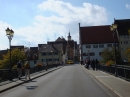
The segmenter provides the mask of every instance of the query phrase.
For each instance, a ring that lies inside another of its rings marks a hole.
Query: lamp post
[[[117,76],[117,64],[116,51],[116,39],[115,38],[117,30],[117,24],[112,24],[110,27],[111,31],[113,31],[113,35],[114,43],[114,51],[115,63],[115,76]]]
[[[27,56],[27,60],[29,63],[30,59],[30,54],[28,52]]]
[[[9,78],[7,79],[12,80],[12,70],[11,57],[11,41],[13,37],[14,33],[14,32],[11,28],[11,31],[8,27],[5,31],[6,31],[6,36],[8,37],[9,41],[10,53],[10,59],[9,72]]]
[[[89,52],[90,48],[88,48],[88,61],[90,59]]]
[[[53,51],[51,51],[52,53],[52,66],[53,64]]]

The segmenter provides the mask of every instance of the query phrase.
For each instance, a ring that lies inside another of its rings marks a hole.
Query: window
[[[48,55],[52,55],[51,51],[50,53],[49,51]]]
[[[90,52],[89,55],[90,56],[95,56],[95,53],[94,52]]]
[[[122,44],[122,40],[120,43]]]
[[[54,55],[58,55],[58,52],[54,52]]]
[[[52,61],[52,59],[47,59],[50,61]]]
[[[104,46],[105,45],[101,44],[100,43],[99,48],[103,48]]]
[[[112,44],[107,44],[107,47],[112,47]]]
[[[55,61],[59,61],[59,58],[56,58]]]
[[[93,45],[93,48],[98,48],[98,45]]]
[[[88,54],[87,53],[83,53],[83,56],[88,56]]]
[[[128,44],[128,41],[124,41],[124,44]]]
[[[91,48],[91,46],[90,45],[86,45],[86,48]]]
[[[42,56],[46,56],[46,53],[42,53]]]
[[[124,39],[128,39],[130,37],[128,35],[124,35]]]
[[[116,47],[119,47],[119,44],[116,44]],[[112,45],[115,46],[115,44]]]
[[[36,64],[36,60],[34,60],[34,64]]]
[[[100,57],[103,53],[104,52],[99,52]]]

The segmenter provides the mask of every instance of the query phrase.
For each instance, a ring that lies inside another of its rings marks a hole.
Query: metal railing
[[[130,81],[130,66],[122,65],[117,65],[117,77],[123,78],[124,79],[128,81]],[[115,66],[114,65],[110,66],[103,65],[99,65],[99,70],[109,73],[113,75],[115,75]]]
[[[9,77],[9,69],[0,69],[0,82],[7,81]],[[44,70],[46,70],[46,67],[44,66],[40,66],[42,67],[34,67],[30,69],[30,74],[38,72]],[[17,69],[12,69],[12,75],[13,79],[16,78],[18,78],[18,74]],[[54,65],[48,65],[47,69],[53,68],[59,66],[61,66],[61,64],[55,65],[57,64],[52,64]],[[25,71],[26,70],[22,69],[22,76],[25,76]]]

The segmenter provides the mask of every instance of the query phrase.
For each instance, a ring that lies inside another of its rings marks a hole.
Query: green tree
[[[130,63],[130,48],[128,48],[125,53],[126,56],[128,56],[128,60]]]
[[[24,51],[20,51],[20,50],[16,48],[17,49],[13,49],[11,52],[11,61],[12,67],[17,64],[17,63],[20,59],[22,62],[23,63],[25,59],[25,55]],[[8,50],[7,54],[3,55],[3,60],[0,60],[0,68],[9,68],[10,62],[10,50]]]
[[[105,63],[109,61],[110,60],[115,61],[115,48],[113,47],[111,48],[105,48],[102,52],[101,57],[104,59],[102,61]],[[116,49],[116,55],[117,63],[121,62],[120,61],[120,54],[118,49]]]

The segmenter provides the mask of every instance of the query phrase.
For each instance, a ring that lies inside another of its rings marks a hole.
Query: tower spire
[[[68,41],[71,40],[70,31],[69,29],[68,37]]]

